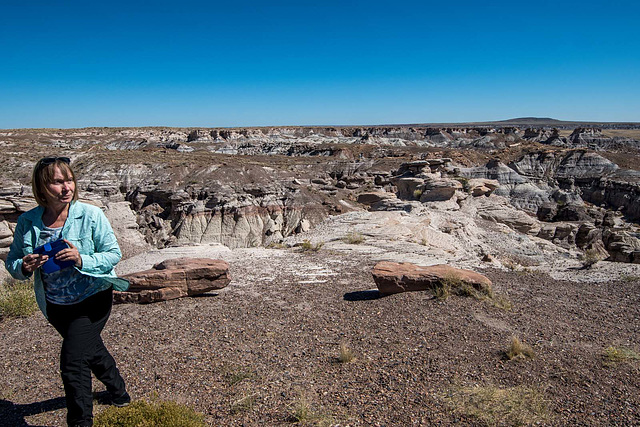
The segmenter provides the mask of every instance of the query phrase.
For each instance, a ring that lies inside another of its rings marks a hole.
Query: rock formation
[[[381,294],[388,295],[402,292],[432,290],[446,282],[460,282],[486,292],[491,289],[492,283],[488,278],[478,273],[469,270],[456,268],[445,265],[421,266],[409,263],[399,263],[384,261],[376,264],[372,271],[373,278]]]
[[[0,257],[6,255],[17,216],[34,205],[29,182],[33,162],[44,152],[71,156],[82,196],[103,207],[111,220],[126,257],[153,247],[218,243],[234,248],[268,245],[309,229],[331,215],[366,208],[375,211],[400,211],[423,216],[429,209],[454,210],[466,208],[484,222],[504,225],[527,236],[538,237],[568,248],[586,249],[597,246],[609,252],[611,259],[633,261],[635,256],[623,242],[637,237],[626,221],[640,220],[640,173],[633,167],[620,167],[603,155],[602,149],[635,150],[633,124],[611,125],[612,133],[604,126],[574,126],[558,121],[548,123],[532,121],[523,126],[506,123],[451,126],[279,127],[232,129],[183,128],[96,128],[61,130],[0,130],[0,141],[7,158],[2,172],[5,184],[0,191]],[[631,128],[627,141],[604,142]],[[607,213],[619,212],[613,224],[606,224]],[[487,198],[469,203],[466,198]]]
[[[114,292],[114,301],[120,303],[150,303],[203,294],[209,291],[226,287],[231,280],[228,270],[229,266],[226,261],[201,258],[182,258],[167,260],[155,265],[151,269],[125,275],[121,278],[128,280],[130,284],[128,291],[124,292]]]

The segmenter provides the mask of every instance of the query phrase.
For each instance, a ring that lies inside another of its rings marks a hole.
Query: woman
[[[68,426],[89,426],[93,425],[91,371],[106,386],[116,406],[127,406],[130,398],[114,360],[104,345],[100,335],[110,315],[112,304],[112,289],[125,290],[128,286],[126,280],[116,278],[113,268],[122,256],[110,223],[99,208],[77,201],[78,197],[76,178],[70,166],[70,159],[65,157],[45,157],[35,164],[32,177],[33,194],[39,206],[19,216],[6,264],[7,269],[15,279],[26,279],[34,275],[34,287],[39,308],[63,338],[60,360],[60,369],[66,397]],[[66,243],[65,248],[54,254],[35,253],[43,246],[60,240]]]

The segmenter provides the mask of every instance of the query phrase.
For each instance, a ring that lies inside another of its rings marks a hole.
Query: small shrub
[[[362,233],[356,232],[349,232],[342,240],[347,243],[352,244],[359,244],[364,242],[365,240],[364,235],[363,237]]]
[[[279,242],[271,242],[265,247],[268,249],[286,249],[288,246],[286,244]]]
[[[0,285],[0,318],[21,317],[28,317],[38,310],[33,289],[33,285],[31,281],[18,281],[10,279]]]
[[[495,307],[505,310],[510,310],[513,304],[503,295],[494,293],[490,287],[484,286],[477,288],[470,284],[455,277],[446,277],[434,286],[434,295],[437,300],[446,300],[452,295],[467,297],[471,297],[481,301],[486,301]]]
[[[636,360],[640,360],[640,354],[629,348],[610,346],[605,350],[604,354],[605,364],[608,366],[613,366],[619,363]]]
[[[589,249],[584,252],[584,253],[582,257],[582,267],[585,269],[589,269],[599,261],[600,259],[598,251],[594,249]]]
[[[469,179],[464,177],[455,177],[454,179],[461,183],[465,192],[470,192]]]
[[[238,414],[238,413],[250,411],[253,407],[255,403],[255,399],[258,394],[259,393],[255,393],[250,395],[246,395],[232,403],[231,406],[231,410],[232,414]]]
[[[493,295],[491,289],[483,286],[479,289],[477,289],[472,285],[456,277],[445,277],[441,282],[442,292],[457,295],[459,296],[472,297],[479,300],[489,298]]]
[[[505,296],[501,294],[496,294],[492,293],[491,297],[490,295],[489,301],[493,307],[495,307],[506,311],[510,311],[512,309],[513,305],[511,301]]]
[[[310,422],[313,416],[313,411],[309,402],[307,398],[302,395],[298,400],[293,407],[292,418],[295,422],[304,423]]]
[[[241,382],[246,379],[250,379],[255,377],[255,373],[249,370],[239,369],[241,370],[229,372],[225,375],[227,380],[231,386],[235,385]]]
[[[333,419],[329,416],[313,410],[310,403],[306,397],[302,395],[293,406],[290,421],[306,425],[329,426],[333,424]]]
[[[454,288],[456,289],[456,294],[460,296],[469,297],[473,297],[479,299],[480,299],[478,294],[476,290],[470,284],[466,283],[461,283],[458,287]]]
[[[169,401],[155,401],[149,402],[142,400],[132,402],[129,406],[123,408],[111,407],[108,408],[96,416],[94,423],[94,427],[128,427],[132,426],[139,427],[205,427],[204,415],[196,412],[192,408]]]
[[[505,352],[506,357],[510,360],[517,359],[532,358],[536,355],[533,350],[530,346],[522,342],[517,336],[512,336],[510,344],[508,348]]]
[[[423,190],[419,189],[415,189],[413,193],[413,196],[415,200],[419,200],[421,197],[423,193]]]
[[[519,264],[513,260],[508,258],[502,260],[502,265],[512,271],[515,271],[519,269]]]
[[[544,276],[545,272],[541,270],[537,269],[534,269],[530,267],[523,267],[523,269],[515,272],[519,275],[532,276],[536,277],[534,276],[540,277]]]
[[[483,424],[491,426],[498,425],[527,425],[544,423],[549,421],[551,417],[547,402],[542,393],[535,388],[521,386],[510,388],[501,388],[493,386],[477,386],[468,388],[459,388],[449,392],[445,399],[451,408],[456,412],[476,419]]]
[[[300,247],[303,252],[310,252],[308,251],[316,252],[320,250],[324,244],[324,242],[320,242],[314,245],[308,240],[304,240]]]
[[[338,360],[341,363],[347,363],[351,362],[355,360],[355,356],[353,352],[346,344],[347,343],[342,342],[340,345]]]
[[[620,277],[620,280],[624,282],[629,283],[633,282],[640,281],[640,276],[629,274],[625,274]]]
[[[436,299],[439,300],[445,300],[449,298],[451,294],[451,289],[450,285],[445,282],[439,282],[434,289],[434,294]]]

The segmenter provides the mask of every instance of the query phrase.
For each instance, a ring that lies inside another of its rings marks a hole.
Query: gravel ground
[[[457,410],[447,399],[453,390],[471,386],[532,387],[542,393],[550,411],[543,425],[640,425],[640,360],[607,366],[602,352],[611,345],[640,350],[640,268],[600,262],[596,281],[584,280],[589,273],[557,266],[553,276],[534,270],[478,269],[492,280],[496,292],[504,295],[514,304],[512,310],[501,310],[486,302],[455,296],[441,302],[426,291],[379,297],[369,271],[381,256],[381,245],[370,239],[360,246],[330,241],[317,252],[301,252],[297,249],[245,249],[231,251],[219,246],[179,248],[156,252],[122,262],[120,272],[148,267],[160,257],[211,256],[229,260],[233,279],[228,288],[207,295],[148,305],[116,305],[102,337],[117,361],[134,399],[168,399],[187,404],[206,415],[209,425],[288,425],[296,405],[305,400],[316,417],[310,424],[380,426],[478,424],[478,420]],[[57,366],[60,338],[39,313],[28,318],[0,321],[0,345],[3,355],[0,361],[0,425],[63,426],[66,409]],[[536,356],[532,359],[508,361],[503,356],[513,334],[532,345]],[[337,360],[341,343],[349,347],[356,356],[351,363],[341,363]],[[95,392],[101,392],[105,387],[94,381]],[[434,254],[424,252],[430,263],[436,261]],[[96,414],[106,407],[96,401]],[[409,248],[404,250],[416,252],[420,245]],[[574,273],[574,281],[563,280]],[[610,280],[601,280],[606,271]]]

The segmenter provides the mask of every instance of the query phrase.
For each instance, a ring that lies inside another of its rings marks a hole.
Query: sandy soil
[[[501,310],[486,302],[455,296],[441,302],[427,291],[380,297],[369,272],[377,260],[403,258],[430,263],[448,260],[463,267],[468,260],[396,237],[387,240],[377,239],[355,214],[334,219],[305,237],[326,243],[318,252],[301,252],[298,248],[229,250],[220,246],[197,246],[156,251],[120,263],[119,272],[142,269],[165,257],[197,256],[221,258],[230,262],[233,280],[227,288],[204,296],[148,305],[117,305],[102,337],[116,358],[134,399],[169,399],[187,404],[205,414],[209,425],[288,425],[295,406],[305,399],[316,416],[315,423],[346,425],[476,425],[479,421],[457,410],[446,398],[452,391],[466,386],[531,387],[542,392],[550,414],[544,425],[632,425],[640,423],[640,361],[631,361],[608,366],[602,354],[609,345],[640,350],[640,266],[599,262],[593,270],[578,270],[570,264],[554,264],[552,275],[533,269],[511,271],[488,264],[474,268],[492,279],[496,291],[514,303],[511,310]],[[29,318],[0,321],[0,425],[63,426],[65,414],[63,392],[57,367],[60,338],[39,313]],[[513,334],[532,345],[536,358],[508,362],[503,355]],[[349,245],[330,236],[342,235],[347,228],[369,232],[363,245]],[[357,356],[351,363],[338,362],[340,344],[346,344]],[[94,412],[105,409],[99,398]],[[93,384],[96,392],[104,390],[102,384]]]

